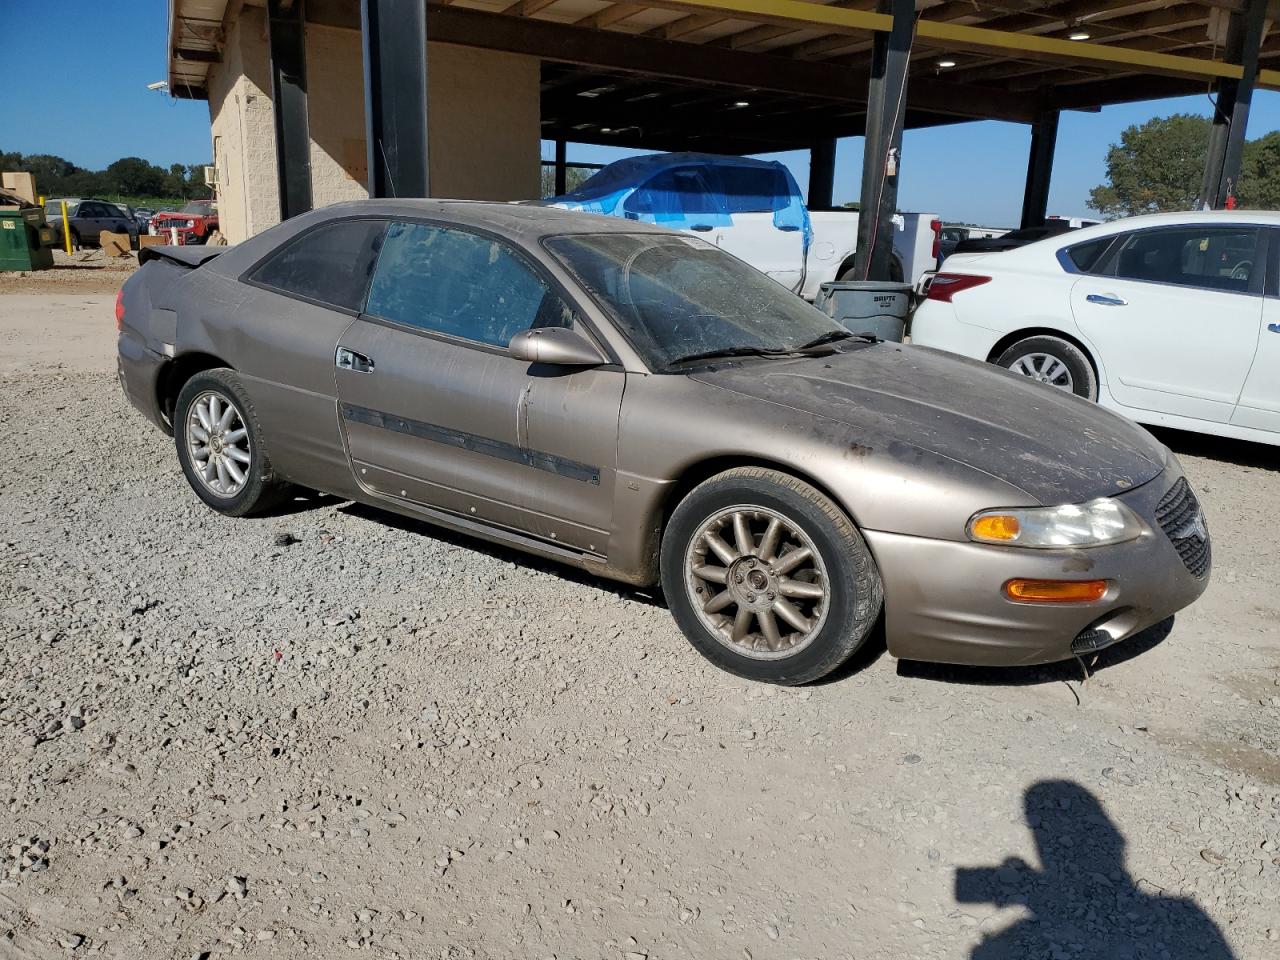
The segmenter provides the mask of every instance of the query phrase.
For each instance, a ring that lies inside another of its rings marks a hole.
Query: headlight
[[[1092,547],[1128,541],[1137,538],[1144,530],[1142,523],[1127,506],[1112,498],[1099,498],[1086,503],[1043,508],[1013,508],[984,511],[974,515],[968,523],[967,532],[970,539],[978,542],[1037,548]]]

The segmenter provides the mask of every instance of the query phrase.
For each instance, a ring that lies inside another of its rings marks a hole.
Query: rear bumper
[[[158,405],[158,378],[167,358],[148,349],[137,335],[127,328],[118,335],[118,377],[125,396],[150,422],[168,434],[171,429]]]
[[[925,299],[916,309],[910,321],[911,342],[916,345],[932,347],[985,362],[1002,335],[1000,332],[960,321],[953,304]]]
[[[1087,636],[1093,650],[1119,642],[1165,619],[1195,601],[1209,585],[1209,574],[1197,579],[1187,569],[1169,537],[1155,522],[1155,505],[1182,475],[1174,462],[1162,475],[1121,497],[1150,528],[1139,538],[1128,543],[1084,550],[1035,550],[920,538],[873,531],[864,532],[884,579],[888,652],[902,659],[995,666],[1027,665],[1059,661],[1072,657],[1075,638]],[[1013,602],[1004,596],[1003,585],[1014,577],[1079,580],[1106,579],[1110,585],[1104,598],[1094,603],[1052,605]]]

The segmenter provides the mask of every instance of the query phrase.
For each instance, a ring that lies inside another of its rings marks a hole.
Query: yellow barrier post
[[[67,204],[64,200],[60,202],[65,252],[70,256],[72,252],[71,237],[68,214]]]

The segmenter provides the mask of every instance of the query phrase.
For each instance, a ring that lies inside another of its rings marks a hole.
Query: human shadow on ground
[[[1117,825],[1109,818],[1098,799],[1080,784],[1065,779],[1036,782],[1024,794],[1025,823],[1032,830],[1040,862],[1039,870],[1014,856],[995,866],[958,868],[955,879],[955,896],[957,903],[1025,907],[1026,916],[986,936],[971,951],[970,960],[1184,960],[1233,960],[1234,956],[1217,925],[1192,900],[1173,896],[1148,883],[1141,888],[1125,864],[1126,839]]]
[[[1023,667],[980,667],[898,660],[897,669],[900,676],[964,685],[1005,686],[1026,686],[1084,679],[1084,669],[1075,658],[1055,663]],[[1130,637],[1083,659],[1091,675],[1107,669],[1146,653],[1164,641],[1172,631],[1174,620],[1172,616]]]

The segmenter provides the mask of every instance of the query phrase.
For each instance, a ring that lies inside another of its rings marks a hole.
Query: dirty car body
[[[244,459],[231,474],[215,467],[218,420],[241,458],[270,458],[267,478],[367,503],[634,584],[661,584],[680,626],[704,654],[738,674],[786,684],[814,679],[859,646],[882,610],[889,652],[903,658],[989,665],[1046,663],[1110,645],[1168,617],[1197,598],[1208,583],[1208,532],[1176,458],[1145,430],[1096,406],[984,364],[927,349],[852,337],[818,312],[707,243],[642,224],[531,207],[444,201],[367,201],[302,215],[227,251],[151,248],[121,297],[120,377],[129,399],[157,426],[176,435],[180,461],[198,495],[216,509],[239,503],[256,481]],[[1012,595],[1013,582],[1066,584],[1064,596]],[[818,656],[839,619],[859,636]],[[1071,525],[1082,511],[1108,529],[1081,536]],[[1068,508],[1048,525],[1042,508]],[[1101,585],[1084,597],[1071,584]]]

